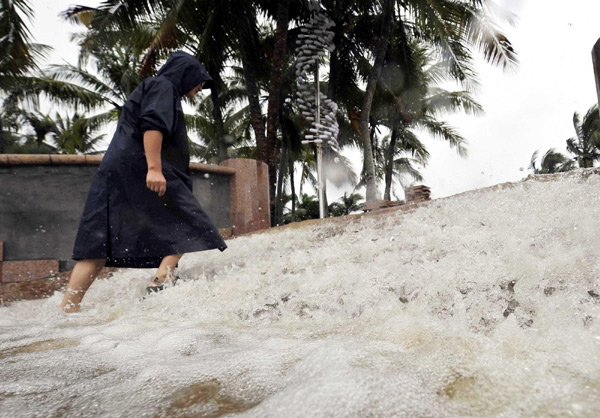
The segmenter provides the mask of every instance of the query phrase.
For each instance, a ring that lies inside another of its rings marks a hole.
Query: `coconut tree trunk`
[[[278,225],[282,223],[283,211],[283,186],[286,169],[286,165],[288,158],[288,150],[289,136],[282,115],[283,110],[281,104],[279,113],[282,135],[282,148],[278,173],[277,185],[276,200],[275,224]]]
[[[395,151],[397,139],[398,123],[398,119],[394,117],[392,128],[391,137],[389,145],[386,151],[385,158],[385,183],[384,200],[391,200],[391,187],[393,176],[393,168]]]
[[[212,112],[218,139],[218,162],[222,162],[228,158],[227,145],[225,141],[225,134],[220,95],[220,92],[223,85],[219,69],[215,68],[209,68],[210,74],[214,74],[214,82],[211,88],[211,98],[213,105],[213,110]]]
[[[331,150],[329,147],[325,147],[322,154],[323,158],[322,171],[322,176],[324,192],[323,191],[324,207],[324,216],[325,218],[329,217],[328,201],[327,196],[327,183],[326,185],[327,179],[327,161],[331,161]]]
[[[269,83],[269,95],[267,113],[266,155],[258,155],[261,160],[265,157],[269,172],[271,205],[272,223],[274,219],[276,197],[276,186],[275,181],[277,173],[277,165],[279,150],[277,141],[278,121],[278,111],[283,70],[285,62],[287,37],[289,18],[289,8],[290,0],[279,0],[276,15],[276,29],[273,53]]]
[[[296,221],[296,197],[294,179],[294,164],[293,160],[289,166],[290,183],[291,189],[292,208],[291,211],[291,221],[294,222]]]
[[[375,172],[375,166],[369,131],[369,121],[371,108],[376,87],[380,77],[386,52],[388,47],[389,38],[392,20],[393,4],[393,0],[384,0],[382,11],[382,23],[380,36],[376,46],[375,54],[375,61],[368,78],[366,92],[360,116],[360,125],[365,171],[366,193],[366,202],[377,200],[377,194]]]
[[[258,75],[256,70],[259,64],[257,52],[258,46],[258,35],[255,27],[252,22],[246,22],[242,29],[244,30],[240,39],[240,54],[248,97],[251,120],[251,124],[256,138],[257,152],[259,160],[267,162],[267,146],[265,132],[265,124],[260,103],[260,89],[258,79]]]
[[[342,18],[344,14],[346,0],[335,0],[333,7],[334,12],[331,17],[335,24],[334,31],[333,43],[336,48],[330,53],[329,76],[327,95],[329,99],[335,102],[337,98],[338,72],[339,62],[339,51],[337,47],[343,35],[343,31],[344,31]]]
[[[346,0],[335,0],[333,6],[333,15],[331,17],[335,24],[333,29],[334,33],[333,43],[336,48],[330,53],[329,68],[329,78],[327,92],[327,97],[335,103],[337,100],[339,77],[339,51],[337,47],[338,44],[343,35],[344,28],[342,19],[346,10]],[[326,180],[324,182],[325,191],[324,195],[325,203],[325,217],[329,217],[329,213],[326,189]],[[324,155],[325,161],[331,161],[331,150],[327,147],[324,151]],[[323,172],[323,179],[327,178],[326,174]],[[327,166],[325,163],[323,170],[326,171]]]
[[[0,154],[6,153],[5,152],[5,140],[4,135],[3,126],[1,118],[0,119]]]

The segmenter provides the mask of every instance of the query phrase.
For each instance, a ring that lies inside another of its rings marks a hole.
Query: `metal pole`
[[[319,63],[317,59],[315,66],[315,84],[316,96],[315,100],[316,106],[316,112],[315,116],[316,128],[317,131],[315,136],[318,141],[317,144],[317,163],[318,185],[319,213],[321,219],[325,218],[325,210],[324,203],[325,205],[324,192],[323,165],[322,160],[323,154],[322,143],[319,138],[320,110],[320,97],[319,74]]]
[[[592,57],[594,69],[596,84],[598,98],[599,108],[600,112],[600,38],[594,46],[592,50]]]

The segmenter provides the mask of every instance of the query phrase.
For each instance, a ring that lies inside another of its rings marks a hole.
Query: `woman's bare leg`
[[[104,266],[106,261],[105,259],[89,259],[87,260],[81,260],[76,263],[71,273],[68,286],[63,300],[61,304],[61,309],[67,313],[77,312],[79,310],[80,304],[86,292],[101,270]]]
[[[183,254],[177,255],[170,255],[163,258],[155,276],[158,277],[159,281],[152,281],[149,285],[149,287],[159,286],[167,279],[174,280],[174,272],[178,262],[182,258]]]

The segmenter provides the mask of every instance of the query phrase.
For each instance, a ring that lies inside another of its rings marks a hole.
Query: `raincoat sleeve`
[[[140,118],[139,127],[142,133],[149,130],[161,131],[164,135],[169,135],[174,131],[175,125],[175,100],[174,87],[169,81],[153,80],[154,82],[148,84],[144,90],[140,110]]]

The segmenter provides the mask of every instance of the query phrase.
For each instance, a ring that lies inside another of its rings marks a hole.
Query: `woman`
[[[79,227],[73,251],[73,259],[78,261],[74,267],[61,307],[66,312],[77,312],[86,291],[103,267],[158,268],[157,272],[147,289],[151,291],[161,290],[166,282],[174,280],[173,271],[184,253],[218,248],[221,252],[228,247],[192,193],[192,183],[189,170],[189,152],[187,134],[181,99],[184,94],[190,98],[204,88],[209,88],[213,81],[201,64],[191,55],[178,51],[169,58],[155,77],[146,79],[132,92],[122,109],[117,129],[92,183]]]

